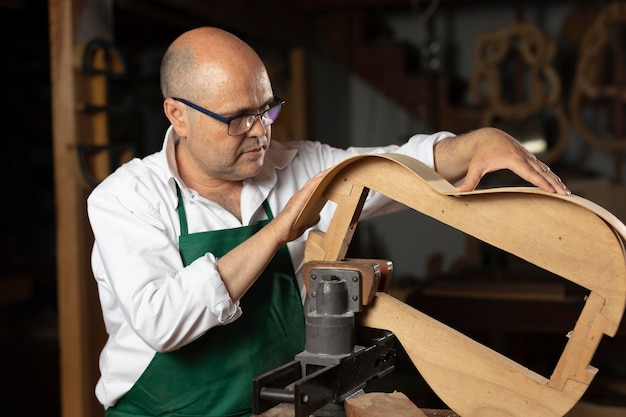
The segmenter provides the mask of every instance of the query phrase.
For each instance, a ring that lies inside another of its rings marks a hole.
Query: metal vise
[[[395,359],[395,337],[390,331],[355,326],[355,313],[359,312],[370,302],[377,291],[386,291],[393,265],[388,261],[354,259],[335,262],[308,262],[303,268],[303,274],[308,293],[309,310],[306,315],[306,342],[304,351],[296,355],[295,360],[253,379],[253,414],[259,414],[280,403],[294,403],[295,417],[318,416],[340,417],[345,415],[343,400],[362,391],[368,381],[386,375],[394,369]]]

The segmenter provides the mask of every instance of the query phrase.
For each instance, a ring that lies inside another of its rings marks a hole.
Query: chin
[[[263,163],[262,162],[260,163],[254,167],[249,167],[249,169],[246,169],[242,174],[242,179],[254,178],[255,177],[261,173],[263,167]]]

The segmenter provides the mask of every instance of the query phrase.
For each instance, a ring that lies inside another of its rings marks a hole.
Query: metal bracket
[[[346,284],[348,292],[348,310],[354,313],[362,311],[363,305],[361,298],[362,277],[360,271],[355,269],[316,268],[312,269],[309,277],[310,287],[310,295],[312,303],[317,296],[318,286],[325,280],[344,280]]]
[[[365,345],[356,349],[354,354],[343,358],[335,365],[327,366],[308,375],[302,376],[302,368],[299,360],[295,360],[258,377],[253,380],[253,414],[259,414],[280,403],[294,403],[295,417],[306,417],[311,415],[328,404],[341,402],[354,393],[364,388],[367,382],[375,378],[381,378],[395,369],[395,359],[396,353],[395,336],[389,331],[363,327],[359,327],[357,333],[357,340]]]

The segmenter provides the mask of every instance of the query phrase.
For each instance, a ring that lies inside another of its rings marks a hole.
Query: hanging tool
[[[112,107],[109,94],[111,80],[120,80],[127,77],[127,66],[123,54],[113,42],[105,39],[93,39],[80,48],[79,78],[82,86],[77,108],[80,112],[79,120],[81,135],[81,140],[77,147],[79,163],[84,179],[92,188],[122,163],[130,160],[136,151],[136,145],[131,141],[113,143],[109,127],[111,114],[115,112],[120,114],[129,110]]]

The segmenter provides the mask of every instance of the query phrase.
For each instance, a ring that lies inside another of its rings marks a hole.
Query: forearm
[[[282,244],[268,225],[230,251],[222,257],[217,260],[217,268],[222,280],[228,291],[233,302],[237,302],[245,293],[265,269],[275,254],[278,249]]]
[[[238,301],[259,276],[267,266],[277,251],[282,245],[292,241],[302,235],[305,230],[317,223],[318,219],[309,224],[297,229],[293,228],[296,219],[311,194],[324,176],[325,170],[312,178],[297,192],[291,198],[283,210],[270,222],[255,234],[229,252],[218,260],[217,267],[224,283],[233,301]]]

